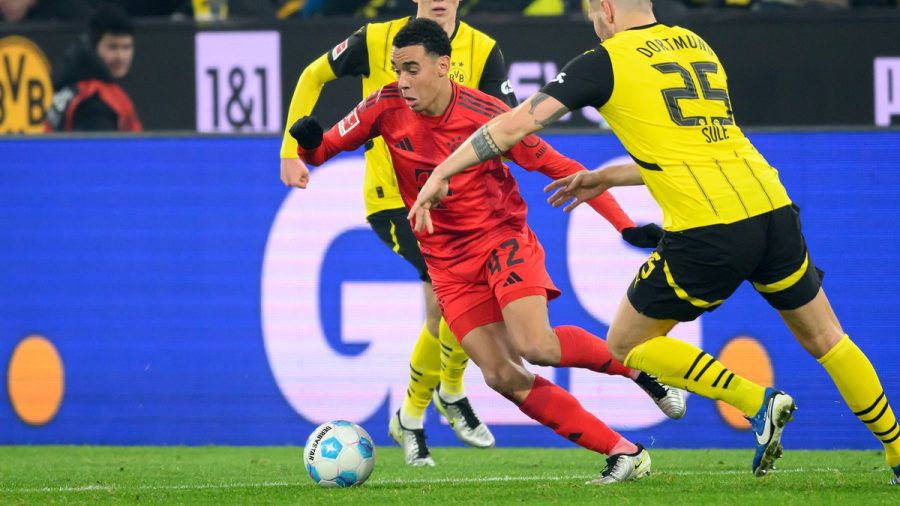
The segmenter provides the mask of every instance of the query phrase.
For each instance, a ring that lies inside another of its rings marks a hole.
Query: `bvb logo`
[[[451,67],[449,73],[450,79],[460,84],[465,85],[467,81],[468,77],[463,70],[463,64],[459,62],[451,62]]]
[[[50,66],[42,50],[29,40],[18,36],[10,36],[0,39],[0,133],[39,133],[44,131],[44,120],[53,95],[50,73]]]

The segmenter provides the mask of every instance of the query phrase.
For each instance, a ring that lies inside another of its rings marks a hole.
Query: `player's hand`
[[[309,170],[300,158],[281,158],[281,180],[284,185],[303,189],[307,187],[309,180]]]
[[[544,188],[544,193],[555,191],[547,200],[552,206],[557,208],[565,205],[563,211],[568,212],[574,209],[579,205],[598,196],[608,189],[607,185],[603,183],[602,178],[597,171],[582,171],[554,181]]]
[[[656,248],[662,238],[664,233],[662,228],[658,225],[654,223],[650,223],[642,226],[631,227],[623,229],[621,233],[624,240],[633,246],[641,248]]]
[[[290,135],[294,138],[303,149],[310,150],[317,148],[321,145],[323,136],[323,131],[322,127],[314,116],[304,116],[299,119],[293,124],[289,130]]]
[[[420,190],[416,201],[410,209],[408,214],[408,218],[412,224],[415,231],[420,233],[424,228],[429,234],[433,234],[434,229],[430,214],[430,210],[444,198],[449,194],[449,182],[442,178],[436,177],[432,174]]]

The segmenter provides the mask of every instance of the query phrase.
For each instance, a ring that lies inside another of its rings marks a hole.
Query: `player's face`
[[[615,33],[611,22],[614,11],[613,5],[607,0],[591,0],[589,3],[589,10],[588,14],[592,23],[596,34],[601,40],[605,40],[609,38]]]
[[[446,20],[451,20],[455,21],[460,0],[414,0],[418,5],[418,17],[422,17],[433,20],[441,24]]]
[[[449,63],[449,56],[436,57],[427,53],[423,45],[415,45],[402,48],[394,48],[392,55],[392,66],[397,74],[400,91],[408,106],[415,112],[423,112],[427,114],[440,114],[444,111],[434,110],[443,91],[447,90]]]
[[[132,62],[134,49],[133,36],[129,35],[115,34],[104,34],[98,42],[96,50],[97,54],[109,70],[113,78],[118,79],[122,79],[128,74]]]

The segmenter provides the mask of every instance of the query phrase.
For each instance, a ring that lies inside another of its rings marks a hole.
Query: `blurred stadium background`
[[[405,393],[407,355],[423,320],[420,287],[414,271],[380,244],[366,225],[360,195],[363,161],[360,153],[343,156],[315,174],[309,191],[287,190],[278,179],[278,155],[285,114],[299,71],[374,15],[413,14],[413,2],[388,2],[381,13],[366,2],[284,2],[254,16],[199,20],[154,1],[157,17],[136,17],[134,66],[123,84],[144,123],[144,134],[43,134],[45,117],[53,92],[50,75],[68,45],[85,30],[78,16],[0,23],[0,365],[0,444],[245,445],[301,444],[317,423],[342,417],[363,424],[380,444],[387,444],[387,421]],[[729,75],[735,117],[780,174],[802,211],[807,238],[842,323],[878,369],[889,397],[900,400],[899,274],[900,228],[900,12],[894,2],[725,1],[659,4],[659,21],[693,28],[715,48]],[[822,368],[795,343],[774,313],[746,286],[721,309],[678,331],[737,370],[762,382],[774,382],[794,395],[801,409],[786,444],[795,449],[879,449],[879,445],[845,406]],[[551,306],[551,320],[581,325],[602,336],[623,288],[647,253],[630,248],[587,210],[567,216],[543,204],[541,176],[518,172],[533,226],[548,252],[548,268],[565,295]],[[584,400],[588,408],[633,439],[665,448],[746,448],[749,437],[742,417],[707,400],[691,397],[685,421],[664,421],[640,391],[617,380],[577,371],[544,372]],[[522,14],[533,2],[504,2],[505,10],[475,1],[465,20],[497,39],[505,55],[513,88],[522,100],[552,78],[566,61],[596,42],[577,5],[553,1],[546,17]],[[467,374],[467,388],[481,417],[492,426],[501,446],[567,446],[487,389],[473,366]],[[575,111],[545,136],[554,146],[592,169],[626,154],[594,111]],[[356,79],[327,85],[316,112],[325,124],[338,119],[361,96]],[[636,221],[660,220],[658,211],[643,188],[615,193]],[[432,411],[426,424],[432,446],[458,444]]]

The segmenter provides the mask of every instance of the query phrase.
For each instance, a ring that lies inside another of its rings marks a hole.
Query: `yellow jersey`
[[[328,64],[320,83],[314,82],[301,88],[302,76],[293,96],[283,139],[281,156],[297,158],[296,143],[287,132],[292,123],[312,110],[324,82],[343,76],[358,76],[362,78],[362,92],[363,98],[398,79],[391,66],[392,41],[399,30],[412,18],[406,17],[385,22],[367,24],[318,60]],[[506,70],[502,55],[494,39],[463,22],[459,22],[451,39],[451,63],[450,78],[459,84],[478,89],[497,97],[511,105],[515,105],[515,99],[506,77]],[[365,147],[366,170],[363,190],[367,216],[383,210],[404,208],[389,151],[382,138],[378,137]]]
[[[543,91],[559,100],[570,109],[591,105],[597,107],[628,152],[640,167],[643,180],[664,213],[663,226],[666,230],[677,231],[709,225],[733,223],[788,205],[791,201],[775,170],[747,139],[736,123],[732,111],[725,70],[712,48],[691,30],[656,23],[619,32],[571,62]]]

